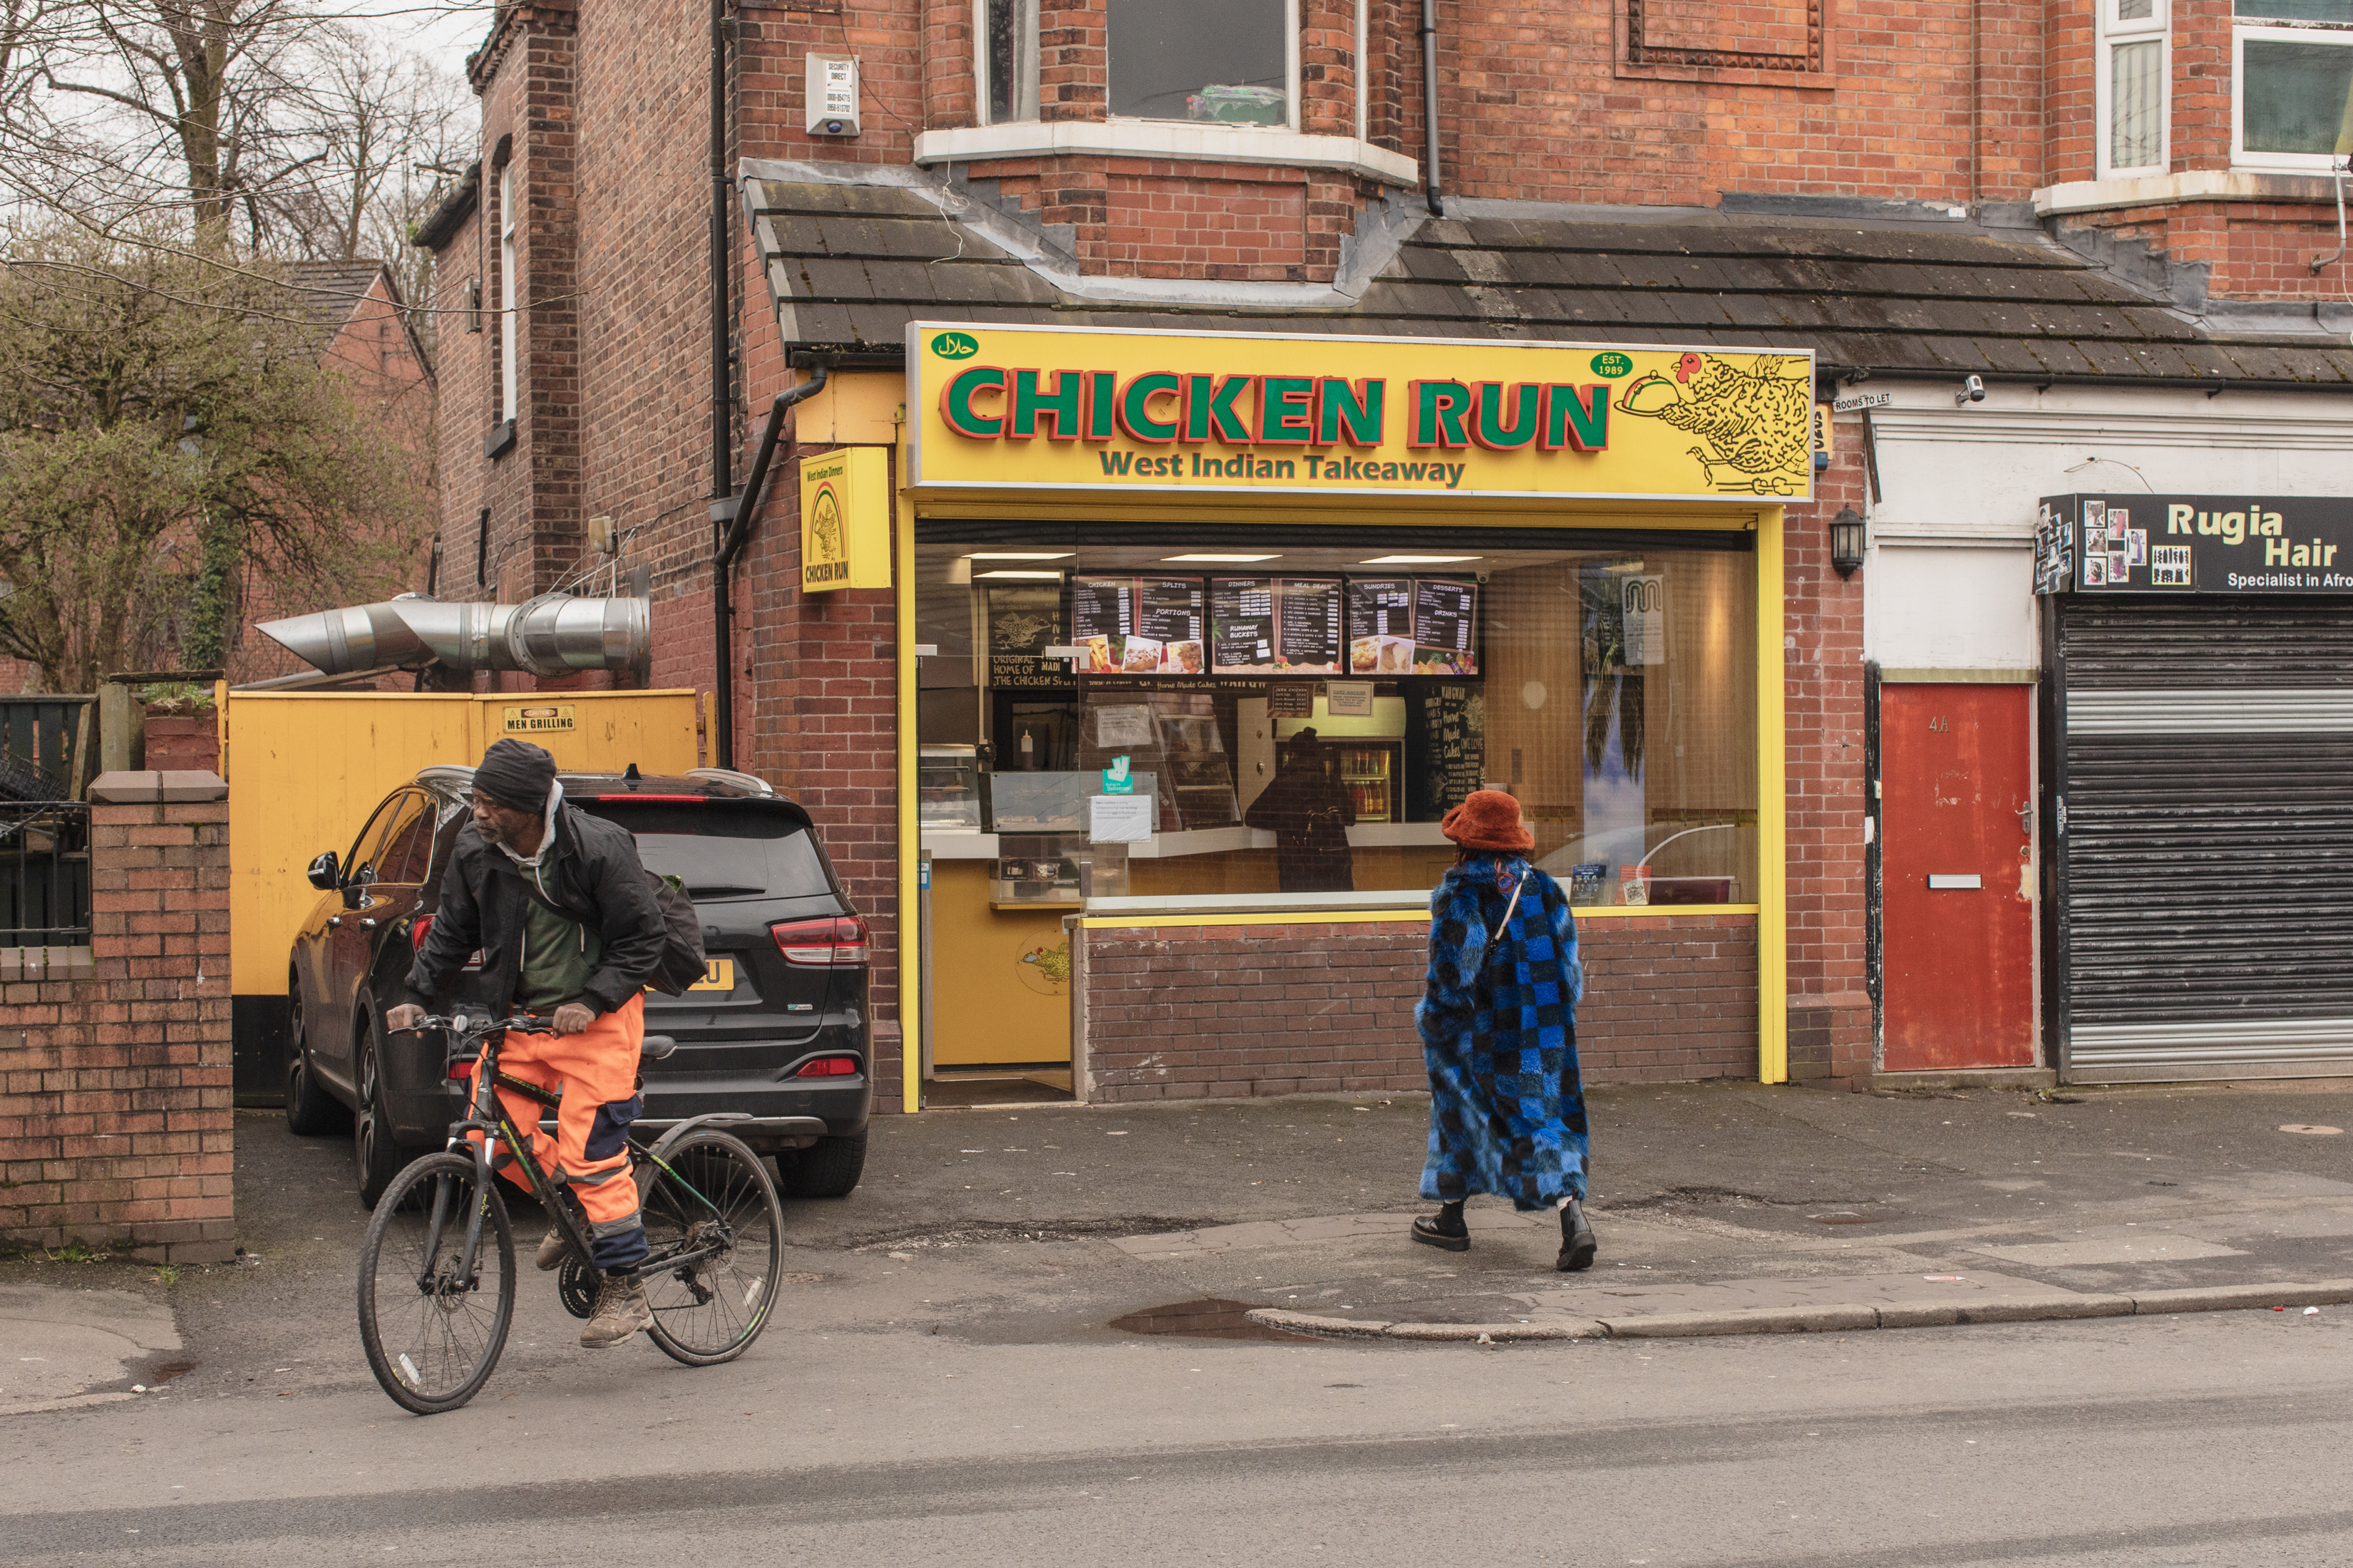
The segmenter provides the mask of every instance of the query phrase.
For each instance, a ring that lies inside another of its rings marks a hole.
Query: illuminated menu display
[[[1274,584],[1277,624],[1276,668],[1290,674],[1335,674],[1340,672],[1343,599],[1340,579],[1282,579]]]

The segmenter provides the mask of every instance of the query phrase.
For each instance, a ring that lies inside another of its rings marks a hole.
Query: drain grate
[[[1247,1314],[1255,1304],[1221,1299],[1208,1298],[1148,1309],[1111,1320],[1110,1328],[1137,1334],[1214,1338],[1239,1340],[1315,1342],[1311,1336],[1292,1333],[1248,1320]]]

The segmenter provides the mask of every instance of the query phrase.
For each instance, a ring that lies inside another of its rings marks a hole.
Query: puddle
[[[198,1363],[193,1361],[176,1361],[161,1364],[147,1375],[146,1382],[151,1388],[175,1379],[195,1370]]]
[[[1148,1309],[1112,1320],[1108,1326],[1124,1331],[1150,1335],[1168,1335],[1240,1340],[1315,1342],[1313,1338],[1250,1321],[1246,1316],[1254,1304],[1212,1297]]]

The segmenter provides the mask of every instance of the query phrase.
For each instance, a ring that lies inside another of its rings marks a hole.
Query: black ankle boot
[[[1443,1204],[1437,1216],[1418,1216],[1412,1224],[1412,1236],[1416,1241],[1451,1251],[1467,1250],[1470,1245],[1467,1226],[1462,1215],[1462,1202]]]
[[[1598,1250],[1597,1238],[1578,1200],[1573,1199],[1559,1212],[1563,1239],[1556,1268],[1560,1272],[1582,1271],[1591,1267]]]

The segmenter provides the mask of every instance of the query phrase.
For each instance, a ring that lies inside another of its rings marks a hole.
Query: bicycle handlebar
[[[418,1033],[436,1028],[446,1029],[464,1038],[475,1038],[503,1030],[525,1033],[554,1033],[552,1021],[519,1014],[503,1019],[470,1019],[467,1015],[438,1016],[427,1014],[420,1023],[408,1029],[392,1032]]]

